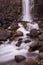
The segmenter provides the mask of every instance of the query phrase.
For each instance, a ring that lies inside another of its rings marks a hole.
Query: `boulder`
[[[29,40],[25,40],[24,43],[28,43],[32,41]]]
[[[40,47],[43,46],[43,41],[39,41],[38,43]]]
[[[21,55],[16,55],[15,57],[15,61],[19,63],[20,62],[26,59],[25,58],[25,57]]]
[[[43,65],[43,58],[40,62],[40,65]]]
[[[43,32],[40,36],[39,34],[39,40],[42,41],[43,41]]]
[[[21,31],[17,31],[15,35],[15,37],[23,36],[23,33]]]
[[[17,41],[19,42],[15,45],[19,47],[22,43],[22,41]]]
[[[43,52],[43,47],[42,45],[39,49],[39,52]]]
[[[25,65],[38,65],[38,64],[35,60],[31,58],[27,58],[25,62]]]
[[[35,42],[31,44],[29,49],[27,50],[30,52],[34,51],[39,49],[38,42]]]
[[[38,31],[36,29],[32,29],[31,31],[30,29],[30,37],[34,37],[32,38],[38,37]]]
[[[39,21],[38,25],[39,23],[39,28],[42,29],[43,27],[43,21]]]
[[[17,30],[19,28],[18,23],[13,22],[10,26],[10,28],[8,29],[13,30]]]
[[[12,32],[7,31],[3,29],[4,30],[0,30],[0,41],[5,41],[12,36]]]
[[[39,56],[40,60],[42,60],[43,58],[43,52],[38,54],[40,55]]]

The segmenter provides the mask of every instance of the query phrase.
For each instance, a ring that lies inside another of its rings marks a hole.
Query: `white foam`
[[[38,31],[39,27],[37,23],[31,24],[33,23],[27,23],[27,30],[31,31],[29,30],[33,29],[37,29]]]
[[[20,22],[18,25],[20,28],[16,31],[19,31],[23,32],[23,33],[25,37],[28,32],[29,34],[29,31],[26,31],[26,30],[22,24]]]
[[[0,62],[10,61],[8,60],[10,60],[14,59],[16,55],[21,55],[25,56],[28,51],[25,49],[18,50],[13,47],[15,46],[9,45],[5,45],[7,46],[2,46],[4,47],[0,48],[0,59],[1,57]]]

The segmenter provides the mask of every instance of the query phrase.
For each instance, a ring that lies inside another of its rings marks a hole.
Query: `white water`
[[[22,19],[23,21],[27,21],[32,22],[32,18],[30,12],[30,0],[22,0]]]
[[[9,43],[9,40],[5,42],[4,41],[5,45],[4,44],[0,46],[0,62],[4,62],[14,59],[16,55],[21,55],[26,56],[26,55],[28,52],[29,47],[34,41],[35,40],[30,40],[32,41],[26,44],[23,42],[22,43],[19,48],[18,46],[17,48],[16,44],[18,41],[19,40],[15,40],[10,43],[12,44],[6,44]],[[24,39],[28,38],[26,36],[26,34],[30,32],[31,31],[26,31],[26,30],[21,23],[18,23],[18,25],[20,28],[16,30],[19,31],[23,32],[23,34],[24,34],[22,38]],[[33,24],[29,25],[31,27],[29,28],[33,27],[34,29],[34,25]],[[38,51],[35,51],[35,53],[38,53]],[[32,26],[31,26],[31,25],[32,25]]]
[[[6,44],[9,43],[9,40],[5,42],[4,41],[5,45],[1,45],[0,48],[0,62],[4,62],[14,59],[16,55],[21,55],[26,56],[26,55],[28,52],[29,47],[34,41],[33,40],[30,42],[26,44],[23,42],[22,43],[20,47],[17,47],[16,44],[18,41],[17,39],[15,42],[15,40],[10,43],[12,44]],[[23,21],[27,21],[31,22],[32,20],[30,12],[30,0],[22,0],[23,9],[22,14],[23,18],[22,19]],[[23,34],[23,37],[20,38],[26,39],[27,38],[26,34],[29,33],[30,33],[30,29],[37,28],[35,29],[39,29],[39,28],[37,24],[30,24],[32,23],[27,24],[27,27],[28,31],[26,31],[26,30],[20,22],[18,25],[20,28],[16,31],[19,31],[23,32],[24,36]],[[35,53],[39,53],[39,51],[35,51]],[[10,27],[7,28],[10,29]]]

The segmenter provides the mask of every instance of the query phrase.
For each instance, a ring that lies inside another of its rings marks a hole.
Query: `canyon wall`
[[[16,22],[19,18],[20,19],[22,8],[22,6],[21,1],[23,0],[0,0],[0,18],[6,18],[12,21],[15,20]]]
[[[43,0],[34,0],[34,17],[40,19],[38,20],[42,20],[43,18]]]

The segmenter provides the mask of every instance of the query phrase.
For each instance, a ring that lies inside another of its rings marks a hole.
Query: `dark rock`
[[[39,40],[42,41],[43,41],[43,32],[40,36],[39,34]]]
[[[22,41],[24,39],[20,38],[19,39],[18,41]]]
[[[30,34],[28,33],[25,35],[30,36]]]
[[[42,60],[43,58],[43,52],[38,54],[40,55],[39,56],[40,60]]]
[[[43,65],[43,58],[40,62],[40,65]]]
[[[31,52],[39,49],[39,47],[38,42],[35,42],[31,44],[29,50],[27,51]]]
[[[19,31],[17,33],[16,31],[15,37],[23,36],[23,33]]]
[[[43,47],[42,45],[39,49],[39,52],[43,52]]]
[[[0,20],[1,25],[7,24],[6,23],[6,21],[5,21],[3,16]]]
[[[38,43],[40,47],[43,46],[43,41],[39,41]]]
[[[38,65],[38,64],[35,60],[31,58],[27,58],[25,62],[25,65]]]
[[[10,30],[17,30],[19,28],[18,23],[15,23],[13,22],[10,27]]]
[[[25,29],[27,26],[27,24],[24,20],[22,23]]]
[[[29,40],[25,40],[24,43],[28,43],[32,41]]]
[[[22,41],[17,41],[19,42],[15,45],[19,47],[22,43]]]
[[[16,55],[15,57],[15,61],[19,63],[20,62],[26,59],[25,58],[25,57],[21,55]]]
[[[5,41],[12,36],[12,33],[3,29],[4,30],[0,30],[0,41]]]
[[[39,28],[42,29],[43,27],[43,21],[39,21],[38,25],[39,23]]]
[[[32,38],[38,37],[38,31],[36,29],[32,29],[30,32],[30,37],[34,37]]]

